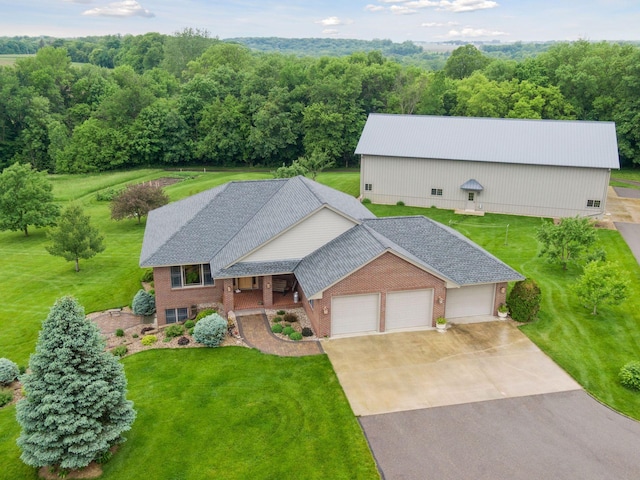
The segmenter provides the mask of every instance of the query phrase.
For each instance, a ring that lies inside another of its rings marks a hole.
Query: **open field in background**
[[[313,361],[267,357],[243,349],[144,352],[124,359],[133,399],[140,413],[123,451],[106,466],[104,478],[121,478],[125,469],[130,478],[141,478],[151,472],[159,478],[199,478],[189,475],[202,459],[216,459],[208,473],[225,478],[244,478],[239,472],[276,462],[284,479],[297,462],[310,464],[308,479],[331,470],[333,478],[352,478],[355,464],[361,464],[361,478],[375,478],[371,471],[372,460],[363,437],[338,385],[325,357]],[[167,177],[181,177],[185,180],[165,188],[173,201],[232,180],[272,178],[268,172],[170,172],[154,169],[87,175],[52,175],[56,200],[62,205],[72,201],[80,203],[106,237],[106,252],[80,262],[81,272],[75,274],[72,263],[49,255],[43,248],[48,243],[43,229],[33,229],[28,238],[19,232],[0,232],[0,289],[3,293],[3,307],[0,311],[0,355],[25,366],[36,341],[40,324],[57,298],[68,293],[77,297],[88,312],[127,305],[139,287],[140,270],[138,260],[144,228],[133,219],[119,222],[110,221],[109,202],[97,202],[95,195],[98,190]],[[617,231],[601,230],[597,233],[610,261],[618,261],[631,284],[629,299],[619,307],[603,307],[596,318],[567,289],[581,273],[575,266],[566,272],[538,257],[535,231],[543,219],[489,214],[484,217],[458,216],[450,211],[397,206],[367,205],[377,215],[424,215],[455,228],[525,275],[537,280],[544,294],[540,320],[521,329],[595,397],[627,415],[640,419],[640,395],[620,387],[616,378],[621,365],[638,358],[640,350],[640,268]],[[32,470],[21,463],[15,441],[19,432],[14,406],[0,410],[0,479],[35,478]],[[326,172],[318,176],[318,181],[353,195],[359,192],[359,173]],[[255,463],[233,450],[233,455],[219,453],[221,444],[227,449],[247,444]],[[182,442],[186,432],[197,437],[197,441]],[[327,445],[338,432],[343,435],[335,445]],[[323,410],[330,401],[334,416]],[[321,438],[316,443],[311,432],[317,430]],[[327,458],[325,450],[340,458]],[[346,443],[352,444],[352,450],[344,451]],[[300,441],[305,452],[298,456]],[[258,393],[249,397],[248,389]],[[331,386],[324,395],[327,381]]]
[[[13,65],[16,61],[18,59],[22,58],[35,57],[35,54],[2,54],[4,55],[0,55],[0,66],[6,66]]]

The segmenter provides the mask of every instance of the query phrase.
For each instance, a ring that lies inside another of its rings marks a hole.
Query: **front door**
[[[238,279],[238,288],[241,290],[249,290],[253,288],[253,281],[252,277],[242,277]]]
[[[467,205],[466,209],[472,211],[474,211],[476,207],[475,198],[476,194],[475,193],[470,191],[468,194]]]

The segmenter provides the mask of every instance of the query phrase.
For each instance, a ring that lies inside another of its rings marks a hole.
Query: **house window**
[[[431,191],[431,195],[434,196],[442,196],[443,194],[443,190],[440,188],[432,188]]]
[[[587,200],[587,207],[599,208],[601,204],[601,201],[599,200]]]
[[[171,267],[171,288],[177,288],[206,285],[214,285],[214,281],[211,274],[210,264],[192,264],[194,265],[174,266]]]
[[[372,191],[372,184],[368,183],[365,183],[365,191]]]
[[[468,201],[474,201],[475,199],[475,192],[468,192]]]
[[[188,319],[188,308],[175,308],[173,309],[165,309],[166,323],[169,324],[184,321]]]
[[[309,304],[312,310],[314,309],[314,300],[312,299],[308,301]]]

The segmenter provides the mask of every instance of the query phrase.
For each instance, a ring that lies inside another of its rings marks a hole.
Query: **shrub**
[[[115,356],[119,357],[123,357],[127,353],[128,349],[126,345],[119,345],[112,350],[112,354]]]
[[[2,407],[6,405],[12,401],[13,397],[13,391],[10,389],[0,389],[0,407]]]
[[[289,336],[290,339],[296,341],[300,341],[303,337],[301,333],[296,331],[293,331]]]
[[[167,343],[171,342],[172,338],[170,337],[166,337],[164,338],[163,339],[163,343]]]
[[[277,315],[281,316],[285,314],[286,312],[283,310],[278,310],[277,313]]]
[[[165,337],[170,339],[176,337],[183,335],[184,331],[184,325],[174,324],[172,325],[171,325],[165,329]]]
[[[522,322],[527,322],[535,319],[540,308],[541,296],[541,292],[539,287],[533,279],[528,278],[522,281],[516,282],[507,299],[507,305],[513,319]]]
[[[289,327],[285,327],[282,331],[283,334],[287,336],[291,335],[295,330],[292,327],[288,326]]]
[[[619,379],[621,384],[629,389],[636,390],[640,391],[640,361],[632,361],[623,366],[619,373]]]
[[[301,333],[303,337],[308,337],[313,336],[313,332],[311,328],[307,327],[304,327]]]
[[[401,201],[397,201],[396,204],[398,206],[405,206],[405,203],[404,202],[400,200]]]
[[[110,187],[99,191],[96,194],[96,201],[111,201],[123,191],[123,188]]]
[[[361,203],[364,204],[371,204],[371,200],[368,198],[363,198]]]
[[[216,313],[210,315],[203,318],[195,324],[193,335],[195,341],[210,347],[217,347],[224,339],[226,337],[228,325],[226,320]]]
[[[153,282],[154,279],[153,270],[152,268],[147,268],[144,272],[141,278],[141,281],[147,283]]]
[[[197,324],[200,320],[215,313],[217,313],[217,310],[213,309],[207,309],[200,311],[195,318],[194,322]]]
[[[154,295],[147,292],[144,289],[140,289],[136,294],[132,302],[132,310],[135,315],[143,315],[145,316],[154,314],[156,310],[155,298]]]
[[[146,346],[149,346],[157,342],[157,338],[156,335],[146,335],[141,339],[141,343]]]
[[[19,373],[19,369],[17,364],[6,358],[0,358],[0,385],[6,385],[10,384],[18,377]]]
[[[98,455],[95,459],[96,464],[106,464],[112,457],[112,453],[111,451],[107,449],[107,450]]]
[[[186,337],[183,336],[179,338],[177,343],[181,346],[184,346],[190,343],[190,340]]]
[[[273,326],[272,324],[271,331],[274,333],[281,333],[283,332],[283,328],[282,325],[278,324],[274,324]]]
[[[283,317],[284,322],[293,323],[298,321],[297,315],[293,313],[286,313]]]
[[[195,327],[190,327],[192,328],[189,328],[187,332],[188,332],[189,335],[193,336],[194,331]]]
[[[275,323],[279,323],[283,321],[281,320],[283,320],[281,316],[277,316],[275,318],[274,316],[273,322]]]
[[[134,338],[138,338],[140,336],[136,333],[135,333],[131,336]]]
[[[184,325],[184,326],[187,330],[192,328],[194,327],[196,322],[192,320],[187,320]]]
[[[124,335],[124,330],[120,328],[115,331],[115,335],[118,337],[123,337]]]

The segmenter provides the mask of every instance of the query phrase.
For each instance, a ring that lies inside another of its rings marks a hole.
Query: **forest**
[[[38,47],[35,55],[19,59],[12,65],[0,67],[0,169],[17,161],[30,163],[39,169],[55,173],[93,172],[140,166],[279,167],[302,157],[322,156],[343,167],[358,166],[353,152],[369,112],[516,118],[616,121],[621,161],[629,165],[640,163],[640,48],[632,44],[577,42],[552,44],[546,51],[517,60],[491,57],[470,44],[456,48],[437,71],[400,62],[377,49],[340,56],[305,56],[253,50],[243,44],[211,38],[207,32],[187,29],[172,36],[149,33],[143,35],[99,37],[91,50],[83,50],[81,40],[65,40]]]

